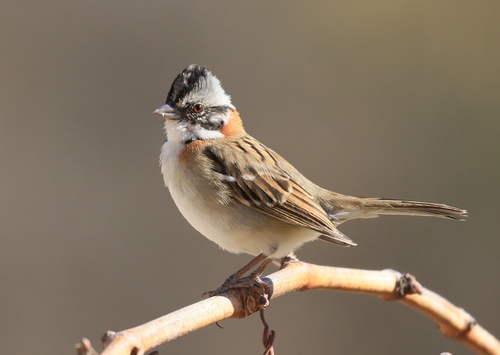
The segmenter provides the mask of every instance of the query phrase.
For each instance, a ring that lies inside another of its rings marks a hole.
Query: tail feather
[[[450,219],[462,221],[467,217],[467,211],[462,209],[451,206],[445,204],[424,202],[386,199],[367,199],[367,208],[383,208],[377,212],[377,214],[398,215],[430,216]]]
[[[336,201],[335,206],[331,205],[331,209],[329,215],[331,219],[339,224],[350,219],[376,217],[379,215],[399,215],[422,216],[430,216],[463,221],[467,214],[466,210],[443,204],[416,201],[376,198],[361,198],[346,196],[341,197],[337,195],[333,201]]]

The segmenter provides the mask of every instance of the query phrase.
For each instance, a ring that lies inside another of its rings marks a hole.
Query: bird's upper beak
[[[165,119],[178,119],[180,118],[180,114],[178,110],[170,105],[169,104],[165,104],[154,111],[154,115],[155,114],[162,116]]]

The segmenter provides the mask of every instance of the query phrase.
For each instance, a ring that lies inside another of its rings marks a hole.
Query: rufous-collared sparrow
[[[379,215],[407,215],[430,216],[462,220],[467,211],[443,204],[375,198],[363,198],[348,196],[323,189],[305,177],[282,157],[245,132],[238,112],[214,75],[204,67],[193,64],[184,69],[174,80],[166,99],[166,104],[153,112],[165,118],[164,126],[167,138],[161,149],[160,163],[164,181],[181,213],[195,229],[225,250],[235,253],[245,253],[257,256],[252,262],[237,273],[237,278],[259,263],[268,263],[270,259],[284,257],[307,242],[319,239],[342,246],[357,245],[337,229],[340,224],[352,219],[375,217]]]

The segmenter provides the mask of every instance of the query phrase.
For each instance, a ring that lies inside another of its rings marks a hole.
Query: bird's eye
[[[198,103],[193,106],[193,111],[196,113],[202,113],[204,110],[204,105],[200,103]]]

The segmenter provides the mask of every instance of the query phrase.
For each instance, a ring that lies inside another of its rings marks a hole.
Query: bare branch
[[[462,342],[477,352],[485,354],[500,354],[500,342],[483,328],[467,313],[462,309],[458,308],[439,295],[422,287],[411,275],[404,275],[393,270],[373,271],[321,266],[295,261],[286,265],[286,267],[270,275],[263,280],[269,287],[273,299],[290,292],[312,289],[325,289],[356,292],[378,296],[385,300],[397,300],[423,313],[435,321],[443,334]],[[107,332],[102,338],[105,349],[101,355],[130,354],[142,354],[160,345],[213,323],[229,318],[243,318],[263,308],[259,294],[250,294],[244,289],[232,289],[224,293],[183,308],[137,327],[115,333]],[[93,349],[85,338],[77,347],[78,354],[91,354]]]

